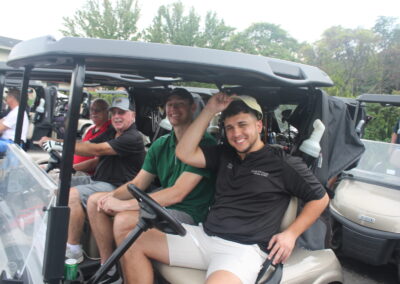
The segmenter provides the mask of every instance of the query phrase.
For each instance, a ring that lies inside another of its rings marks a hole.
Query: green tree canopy
[[[353,97],[362,93],[373,91],[376,87],[377,78],[379,71],[377,62],[376,51],[378,40],[376,36],[371,30],[361,29],[346,29],[340,26],[330,28],[324,32],[322,39],[316,42],[312,48],[309,47],[304,50],[303,56],[307,63],[318,66],[329,74],[335,83],[335,87],[329,89],[330,94],[337,96]]]
[[[263,22],[253,24],[242,32],[235,34],[231,39],[229,45],[231,50],[260,55],[290,60],[296,60],[297,56],[297,52],[300,45],[294,38],[290,37],[286,31],[282,29],[277,25]]]
[[[368,104],[366,110],[368,115],[372,116],[374,118],[367,125],[365,129],[364,137],[363,138],[376,141],[382,141],[389,142],[393,131],[393,128],[400,117],[400,107],[390,107],[382,106],[378,104]]]
[[[64,24],[64,29],[60,31],[65,35],[63,36],[85,37],[128,40],[133,40],[137,39],[139,35],[137,27],[137,22],[140,15],[140,11],[136,0],[118,0],[114,6],[112,5],[110,0],[88,0],[81,10],[76,11],[73,17],[63,17]]]
[[[166,43],[191,46],[206,47],[217,49],[225,49],[227,41],[235,29],[225,25],[224,21],[219,19],[215,12],[208,12],[204,21],[204,28],[201,28],[201,17],[195,12],[194,7],[190,9],[188,14],[185,14],[185,8],[181,2],[176,2],[169,5],[160,7],[157,14],[154,18],[151,26],[146,29],[144,39],[151,42]]]
[[[185,10],[183,4],[180,2],[176,2],[167,6],[162,6],[158,9],[158,13],[153,20],[153,24],[146,30],[144,39],[151,42],[167,43],[192,46],[198,41],[200,22],[200,17],[195,12],[193,8],[191,8],[188,15],[184,15]]]
[[[225,25],[224,21],[218,18],[215,12],[209,11],[206,16],[203,30],[200,34],[196,45],[200,47],[204,47],[216,49],[226,49],[230,38],[233,34],[235,29],[232,27]]]
[[[380,47],[378,56],[381,69],[380,71],[379,90],[383,93],[392,93],[396,90],[400,90],[400,26],[397,22],[397,18],[389,17],[379,17],[373,29],[373,30],[379,37],[379,47]]]

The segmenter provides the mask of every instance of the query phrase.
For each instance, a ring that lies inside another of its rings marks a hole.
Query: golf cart
[[[162,124],[162,106],[168,89],[188,85],[194,82],[209,84],[213,88],[230,93],[247,94],[256,97],[264,112],[267,124],[263,137],[264,141],[281,146],[292,154],[302,156],[307,162],[323,185],[358,160],[364,148],[354,130],[354,126],[345,104],[340,100],[330,97],[319,88],[334,85],[329,77],[319,69],[311,66],[264,57],[226,51],[160,44],[84,38],[64,38],[57,40],[51,37],[44,37],[23,42],[15,46],[11,52],[7,64],[13,67],[24,69],[22,96],[26,100],[27,81],[36,68],[46,68],[72,70],[70,96],[60,175],[60,183],[56,192],[55,203],[48,206],[48,210],[43,213],[47,229],[46,236],[41,239],[43,252],[42,275],[34,279],[33,283],[61,283],[64,278],[64,260],[69,211],[68,198],[72,161],[80,103],[82,99],[82,91],[88,72],[110,72],[121,78],[132,78],[126,85],[130,99],[135,101],[137,128],[152,140]],[[298,246],[283,269],[275,269],[281,272],[281,283],[343,283],[341,268],[333,250],[324,248],[324,230],[318,245],[312,244]],[[143,205],[142,218],[153,217],[151,225],[166,231],[183,234],[172,217],[167,217],[152,205]],[[164,278],[171,283],[197,283],[192,273],[204,276],[205,272],[156,264]],[[147,224],[136,228],[128,238],[91,280],[94,284],[136,237],[143,230],[151,226]],[[24,273],[32,278],[38,275],[30,272],[34,267],[29,266],[29,257],[25,257],[24,264],[11,271],[7,265],[7,259],[1,270],[6,272],[4,278],[12,277],[20,283],[26,283],[22,277]],[[210,125],[210,131],[223,140],[222,128],[217,122]],[[193,93],[197,93],[204,103],[209,97],[208,91],[187,88]],[[171,279],[177,272],[170,273],[171,269],[182,271],[183,275]],[[132,190],[134,195],[140,200],[149,200]],[[298,212],[295,199],[289,209]],[[318,138],[309,139],[316,127]],[[320,152],[312,148],[320,144]],[[84,275],[82,281],[86,281],[90,276]],[[345,156],[341,155],[342,150],[347,150]],[[166,283],[160,276],[159,283]],[[326,126],[325,132],[321,126]]]
[[[332,247],[340,253],[368,264],[375,265],[383,265],[391,262],[396,264],[398,269],[398,277],[400,282],[400,145],[377,141],[362,139],[366,149],[356,167],[342,174],[335,190],[335,196],[330,204],[330,210],[334,219]],[[395,106],[400,107],[400,95],[384,95],[364,94],[357,98],[359,111],[367,103],[378,103],[384,106]]]

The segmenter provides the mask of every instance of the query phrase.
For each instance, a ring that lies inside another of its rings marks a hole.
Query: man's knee
[[[117,214],[114,218],[114,224],[113,226],[114,236],[116,239],[125,238],[125,237],[136,225],[138,221],[139,213],[138,211],[125,211]]]
[[[104,196],[104,195],[109,194],[106,192],[97,192],[99,193],[95,193],[89,196],[87,203],[87,208],[88,212],[96,211],[97,213],[97,206],[98,200]]]
[[[72,187],[71,189],[70,187],[69,198],[69,202],[70,206],[72,204],[80,204],[80,199],[81,201],[79,191],[76,187]]]

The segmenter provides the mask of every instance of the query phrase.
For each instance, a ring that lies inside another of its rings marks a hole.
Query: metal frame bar
[[[62,155],[62,162],[60,166],[60,185],[57,200],[57,206],[68,206],[70,184],[72,168],[73,156],[71,153],[74,153],[75,149],[75,145],[79,115],[80,106],[82,99],[82,93],[85,77],[85,64],[84,59],[80,58],[75,60],[75,67],[72,74],[69,100],[68,107],[68,112],[65,126],[66,130]]]
[[[55,284],[59,284],[64,277],[64,258],[68,233],[69,213],[68,203],[72,169],[73,155],[75,149],[75,145],[80,106],[82,99],[82,93],[85,77],[85,62],[83,58],[75,58],[75,67],[72,73],[71,86],[66,124],[66,130],[62,155],[62,161],[60,167],[60,183],[57,197],[56,206],[50,208],[50,212],[46,238],[43,272],[44,279],[46,283]],[[51,265],[46,265],[47,262]]]
[[[16,128],[15,132],[14,141],[17,145],[21,145],[21,135],[23,126],[24,116],[27,106],[27,93],[29,85],[29,81],[32,68],[31,66],[25,66],[22,83],[20,100],[19,105]]]
[[[0,73],[0,112],[2,111],[3,103],[3,96],[5,84],[5,77],[6,79],[5,73]]]

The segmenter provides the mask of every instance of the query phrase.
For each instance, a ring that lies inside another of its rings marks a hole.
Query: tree
[[[400,116],[400,107],[392,107],[382,106],[378,104],[367,104],[367,114],[373,117],[372,121],[368,123],[365,129],[364,138],[369,140],[389,142],[393,131],[393,128]]]
[[[198,37],[197,46],[202,47],[217,49],[227,49],[227,45],[231,36],[233,35],[235,28],[225,25],[224,21],[218,18],[215,12],[209,11],[206,16],[205,21],[204,28]]]
[[[373,31],[380,36],[380,40],[379,45],[382,49],[384,49],[400,44],[400,27],[398,23],[397,22],[398,19],[394,17],[386,17],[382,16],[377,19],[375,24],[373,28]]]
[[[308,64],[316,65],[328,73],[336,85],[329,89],[330,95],[353,97],[362,93],[374,91],[377,86],[379,70],[377,60],[377,47],[378,39],[374,33],[370,30],[362,29],[346,29],[340,26],[328,28],[323,34],[323,38],[314,44],[312,50],[308,46],[304,51],[303,56]]]
[[[296,40],[288,35],[286,31],[282,29],[277,25],[269,23],[255,23],[245,30],[233,36],[229,44],[230,49],[241,52],[273,57],[281,59],[293,60],[297,60],[297,51],[300,45]]]
[[[151,42],[167,43],[190,46],[205,47],[217,49],[225,49],[228,41],[234,30],[234,28],[225,25],[224,21],[219,19],[215,12],[208,12],[205,19],[203,30],[201,27],[201,17],[195,13],[195,11],[192,7],[187,15],[185,15],[185,8],[181,2],[176,2],[170,5],[160,7],[156,16],[154,17],[152,25],[146,29],[144,39]]]
[[[118,0],[114,8],[110,0],[88,0],[81,10],[76,11],[73,17],[63,17],[64,30],[60,30],[64,36],[103,38],[109,39],[132,40],[136,40],[139,36],[137,24],[140,14],[140,10],[138,6],[137,0]]]
[[[194,46],[197,40],[199,35],[200,17],[195,13],[194,8],[191,8],[187,16],[184,15],[184,5],[180,2],[176,2],[165,7],[164,5],[160,7],[156,16],[153,20],[153,24],[145,31],[145,40],[152,42],[167,43],[182,45]]]
[[[379,89],[385,93],[391,93],[395,90],[400,90],[400,26],[397,22],[397,18],[389,17],[379,17],[373,29],[373,30],[379,37],[379,61],[381,69],[381,75],[379,83]]]

